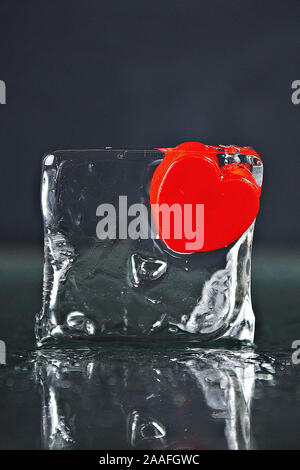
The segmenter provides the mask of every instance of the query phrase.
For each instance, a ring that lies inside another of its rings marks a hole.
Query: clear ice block
[[[251,252],[254,223],[231,245],[214,251],[183,254],[173,252],[154,234],[149,196],[151,179],[154,171],[164,158],[164,152],[159,150],[123,150],[104,149],[100,150],[56,151],[44,157],[42,175],[42,208],[45,238],[45,258],[42,311],[37,315],[36,334],[39,345],[53,339],[102,340],[106,338],[165,339],[176,339],[208,341],[223,338],[252,341],[254,333],[254,317],[251,304],[250,286],[251,268]],[[247,165],[256,181],[261,186],[263,169],[261,161],[249,151],[249,155],[241,155],[237,146],[234,154],[226,150],[234,147],[220,146],[218,157],[220,166],[241,163]],[[103,221],[113,205],[115,209],[115,225],[104,227]],[[107,229],[109,235],[116,233],[116,237],[101,239],[102,229]],[[126,232],[131,223],[132,234],[140,232],[140,236],[127,236]]]

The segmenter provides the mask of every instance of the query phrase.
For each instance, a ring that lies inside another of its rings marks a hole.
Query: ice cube
[[[209,252],[177,253],[167,247],[154,230],[149,194],[153,173],[164,158],[164,150],[104,150],[56,151],[44,157],[42,178],[42,205],[45,239],[45,251],[43,305],[36,322],[36,333],[39,344],[56,339],[101,339],[108,337],[197,339],[206,341],[225,337],[252,341],[254,332],[254,317],[251,304],[250,287],[250,260],[254,222],[243,235],[228,246]],[[217,147],[220,166],[245,164],[259,185],[262,181],[262,161],[250,152],[241,154],[239,147]],[[242,202],[247,207],[247,200]]]

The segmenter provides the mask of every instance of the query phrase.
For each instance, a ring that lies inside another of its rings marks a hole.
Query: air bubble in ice
[[[165,437],[166,433],[166,429],[165,428],[162,424],[155,420],[152,420],[147,423],[142,425],[140,429],[140,431],[142,438],[146,440],[149,439],[156,439]]]
[[[95,331],[95,327],[94,323],[85,316],[82,312],[75,311],[68,314],[66,321],[67,327],[82,331],[89,335],[93,335]]]
[[[72,328],[81,328],[85,320],[85,316],[84,314],[80,312],[74,311],[69,314],[66,321],[67,325]]]
[[[167,269],[167,263],[164,261],[156,259],[151,257],[145,258],[136,253],[131,256],[131,281],[134,286],[137,287],[144,281],[153,281],[158,279],[166,273]]]

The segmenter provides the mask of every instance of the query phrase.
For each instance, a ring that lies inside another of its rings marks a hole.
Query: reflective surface
[[[179,348],[170,347],[163,349],[126,346],[117,343],[95,350],[86,348],[78,350],[45,350],[25,355],[15,354],[8,356],[8,365],[0,367],[1,413],[2,418],[0,426],[1,448],[88,449],[247,449],[279,446],[277,441],[269,442],[265,430],[272,422],[273,432],[281,435],[281,447],[285,438],[282,434],[283,415],[290,409],[294,409],[290,425],[291,431],[300,418],[300,392],[299,388],[300,370],[291,365],[289,354],[284,352],[274,354],[258,353],[247,347],[237,350],[209,349],[187,346]],[[295,448],[298,436],[291,433],[288,447]]]
[[[57,349],[35,350],[33,327],[34,315],[40,305],[42,258],[32,253],[7,252],[5,256],[0,254],[0,297],[2,304],[0,320],[0,338],[7,343],[7,364],[0,367],[0,449],[219,449],[236,448],[247,449],[299,449],[300,389],[300,365],[292,365],[292,341],[300,339],[299,322],[299,262],[296,251],[289,256],[282,251],[255,255],[252,293],[257,320],[256,347],[239,349],[235,343],[208,345],[171,343],[167,345],[108,342],[99,346],[78,344],[75,351]]]

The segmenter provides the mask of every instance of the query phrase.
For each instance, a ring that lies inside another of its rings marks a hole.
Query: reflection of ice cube
[[[120,347],[114,350],[101,349],[98,353],[90,351],[70,351],[50,350],[39,353],[37,371],[43,390],[43,431],[46,448],[86,448],[109,449],[113,448],[160,449],[210,449],[215,448],[246,449],[251,447],[250,436],[250,406],[254,383],[255,372],[260,370],[260,359],[251,351],[204,350],[199,348],[177,351],[152,352],[147,349],[126,349]],[[225,424],[223,436],[219,434],[220,422]],[[87,422],[89,431],[85,432]]]
[[[96,209],[100,203],[108,203],[118,208],[120,194],[126,196],[128,205],[142,203],[148,206],[150,216],[149,187],[153,172],[164,156],[161,151],[116,151],[107,149],[96,151],[67,151],[55,152],[45,158],[43,167],[42,204],[45,232],[45,250],[43,306],[36,323],[36,334],[40,343],[54,338],[93,337],[101,340],[105,336],[155,337],[160,338],[177,336],[189,339],[210,340],[225,337],[253,341],[254,319],[251,305],[250,286],[250,269],[251,249],[254,223],[233,245],[213,252],[182,255],[171,252],[161,241],[153,238],[134,239],[99,240],[96,235],[97,218]],[[220,146],[219,162],[221,166],[240,162],[247,165],[258,183],[262,183],[262,165],[259,159],[251,155],[239,155],[239,148],[235,147],[236,153],[229,152],[226,146]],[[149,216],[147,233],[151,234],[151,221]],[[80,312],[85,318],[74,318],[75,312]]]

